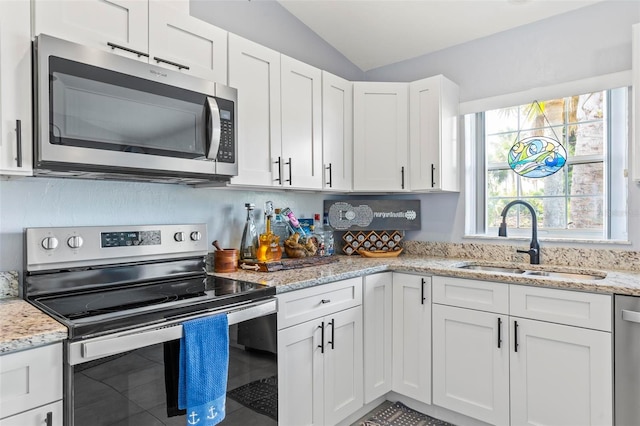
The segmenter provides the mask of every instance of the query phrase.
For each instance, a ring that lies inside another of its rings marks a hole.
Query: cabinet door
[[[348,191],[352,190],[353,174],[353,83],[322,70],[322,135],[324,176],[323,185],[325,189],[337,191]]]
[[[31,41],[29,29],[30,23],[30,6],[28,1],[0,1],[0,174],[19,175],[30,175],[32,170],[31,79]]]
[[[281,90],[282,136],[283,186],[288,187],[315,189],[321,189],[323,177],[322,159],[321,98],[321,70],[281,54]]]
[[[325,332],[324,393],[325,413],[324,424],[331,425],[336,424],[363,406],[363,345],[362,322],[362,308],[360,306],[336,313],[325,318]]]
[[[149,44],[150,62],[170,69],[177,70],[212,81],[227,84],[227,32],[206,22],[193,17],[187,13],[181,13],[162,0],[151,0],[149,4]]]
[[[509,340],[507,316],[461,308],[434,304],[433,308],[433,404],[438,405],[494,425],[509,425]]]
[[[148,2],[137,0],[88,0],[78,1],[56,0],[35,0],[34,5],[34,36],[43,33],[85,45],[99,48],[130,57],[147,61],[147,56],[141,57],[137,54],[126,51],[129,49],[148,54]],[[113,49],[106,43],[111,43],[126,49],[117,48]]]
[[[289,426],[322,425],[324,421],[323,416],[323,361],[324,355],[321,345],[323,319],[317,319],[278,331],[278,414],[279,424]]]
[[[55,426],[63,424],[63,410],[62,401],[58,401],[58,402],[50,404],[13,416],[5,418],[0,420],[0,426],[35,426],[50,425]]]
[[[431,278],[407,274],[393,273],[393,282],[393,391],[425,403],[431,404]]]
[[[355,82],[354,87],[354,190],[361,191],[402,191],[409,188],[408,181],[407,159],[408,143],[408,85],[404,83],[375,83]]]
[[[62,369],[63,365],[62,354],[62,343],[49,345],[27,350],[15,352],[0,356],[0,416],[9,416],[62,399],[63,386]]]
[[[238,176],[231,179],[231,184],[236,185],[269,186],[280,186],[282,180],[280,163],[281,155],[280,86],[280,53],[232,34],[229,34],[229,73],[228,77],[230,86],[238,89],[238,136]]]
[[[511,425],[612,425],[612,392],[611,333],[512,317],[510,324],[511,332],[513,336],[510,361],[511,367]]]
[[[416,191],[459,191],[459,154],[457,133],[458,119],[458,88],[454,83],[440,75],[410,83],[409,89],[410,105],[410,154],[411,190]]]
[[[387,272],[364,277],[363,289],[364,341],[364,402],[368,403],[392,390],[392,365],[393,332],[392,328],[393,300],[393,284],[392,273]]]

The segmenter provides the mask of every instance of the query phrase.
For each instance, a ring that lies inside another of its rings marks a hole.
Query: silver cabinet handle
[[[637,323],[640,323],[640,312],[626,310],[622,310],[622,319],[626,321]]]

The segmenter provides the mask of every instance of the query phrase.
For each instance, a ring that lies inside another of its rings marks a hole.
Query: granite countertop
[[[640,272],[578,268],[548,265],[533,265],[511,262],[495,262],[478,260],[428,257],[420,255],[402,255],[396,258],[363,258],[359,256],[346,256],[338,255],[334,263],[300,269],[293,269],[267,273],[241,270],[233,273],[213,273],[213,275],[276,286],[276,292],[280,293],[335,281],[386,271],[402,272],[494,281],[611,294],[619,294],[640,296]],[[581,273],[597,275],[606,274],[604,279],[591,280],[511,274],[502,272],[498,272],[462,269],[458,266],[472,264],[504,266],[529,270],[552,270],[560,272]]]
[[[0,299],[0,354],[18,350],[26,349],[45,344],[61,341],[67,338],[67,328],[29,303],[16,297]]]
[[[608,294],[619,294],[640,296],[640,272],[541,265],[449,258],[428,257],[423,255],[402,255],[396,258],[363,258],[359,256],[349,256],[337,255],[332,263],[311,267],[273,272],[238,271],[233,273],[211,273],[214,275],[275,286],[277,294],[321,284],[387,271],[446,276],[575,290],[587,291]],[[15,297],[0,299],[0,354],[63,340],[68,337],[66,327],[23,300]],[[529,270],[539,270],[550,269],[563,272],[574,272],[594,274],[606,273],[606,278],[597,280],[584,280],[508,274],[509,273],[462,269],[458,267],[469,263],[506,266]]]

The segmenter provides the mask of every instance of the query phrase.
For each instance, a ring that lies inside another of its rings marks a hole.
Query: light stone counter
[[[0,300],[0,355],[12,351],[26,349],[37,346],[60,341],[67,338],[67,328],[24,300],[17,298],[4,298]]]
[[[633,271],[604,268],[594,268],[545,265],[540,266],[507,261],[495,262],[488,260],[477,260],[446,257],[434,257],[423,254],[403,255],[397,258],[374,259],[357,256],[336,256],[333,263],[312,267],[267,273],[263,272],[245,271],[214,275],[260,283],[275,286],[278,293],[386,271],[391,271],[484,280],[613,294],[620,294],[640,296],[640,274],[636,257],[624,263],[633,267]],[[66,327],[23,300],[11,296],[7,298],[0,298],[0,353],[23,349],[62,340],[67,337]],[[606,273],[606,278],[599,280],[582,280],[534,276],[514,275],[505,273],[471,270],[457,268],[467,263],[474,263],[488,265],[496,264],[530,270],[542,269],[546,268],[565,272]]]
[[[213,275],[276,286],[276,292],[280,293],[335,281],[386,271],[391,271],[484,280],[576,290],[613,294],[620,294],[640,296],[640,272],[587,268],[576,268],[564,266],[544,265],[531,265],[523,263],[429,257],[422,255],[403,255],[396,258],[375,259],[356,256],[336,256],[336,262],[319,266],[273,272],[242,271]],[[498,265],[530,270],[552,270],[560,272],[584,273],[597,275],[605,273],[605,279],[589,280],[523,275],[464,269],[458,267],[470,263],[485,265]]]

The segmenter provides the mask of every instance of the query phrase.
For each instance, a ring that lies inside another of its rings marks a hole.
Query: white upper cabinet
[[[231,185],[275,187],[279,188],[322,189],[321,80],[321,70],[230,33],[229,38],[229,85],[238,89],[238,127],[239,165],[238,176],[231,179]]]
[[[458,116],[459,90],[457,85],[443,76],[439,75],[417,81],[411,82],[409,86],[410,109],[410,179],[412,191],[459,191],[460,187],[459,183],[460,177],[458,131]]]
[[[87,0],[79,1],[57,0],[32,0],[34,5],[34,36],[43,33],[85,45],[106,50],[111,50],[115,53],[147,61],[148,57],[148,2],[137,0]]]
[[[227,84],[227,32],[210,24],[189,15],[187,1],[145,0],[85,0],[79,1],[57,0],[34,0],[34,36],[43,33],[92,47],[98,48],[160,66],[221,83]]]
[[[149,4],[149,46],[150,62],[173,70],[184,70],[190,74],[209,80],[227,84],[227,32],[206,22],[193,17],[186,13],[181,13],[167,1],[151,0]]]
[[[281,54],[281,88],[282,154],[279,162],[281,167],[280,179],[283,187],[288,188],[322,189],[323,172],[322,163],[322,138],[321,117],[322,111],[321,96],[321,70]]]
[[[323,70],[322,75],[322,123],[323,141],[324,189],[335,191],[350,191],[353,186],[353,83]]]
[[[231,179],[231,185],[281,186],[281,166],[275,162],[282,157],[281,147],[280,82],[280,53],[235,35],[229,33],[229,85],[238,89],[238,132],[237,136],[238,150],[238,176]]]
[[[31,54],[30,21],[30,6],[28,2],[18,1],[0,1],[0,174],[7,175],[32,175],[32,132],[31,91]]]
[[[408,83],[355,82],[354,88],[354,190],[381,192],[408,190]]]

